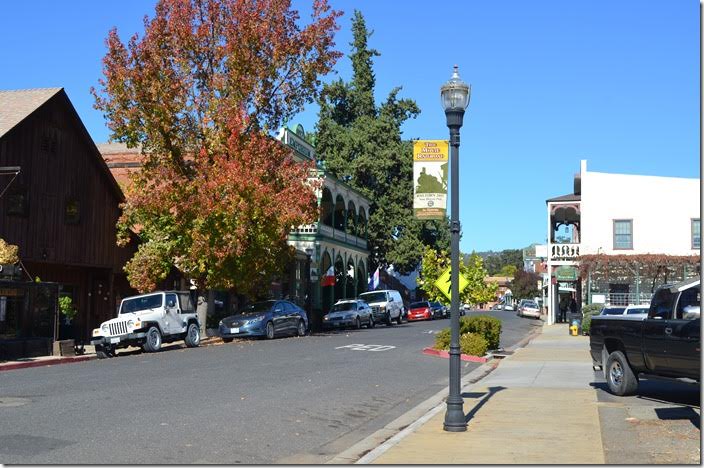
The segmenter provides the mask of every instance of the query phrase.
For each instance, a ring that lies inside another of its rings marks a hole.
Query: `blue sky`
[[[404,138],[447,139],[447,130],[439,99],[439,87],[450,77],[453,64],[459,64],[461,77],[472,85],[472,99],[463,124],[460,154],[460,208],[463,230],[462,251],[518,248],[546,240],[546,199],[569,193],[581,159],[587,159],[591,171],[686,177],[700,177],[699,142],[699,2],[688,0],[580,1],[366,1],[330,0],[333,7],[345,11],[337,38],[338,50],[349,53],[351,13],[356,7],[365,15],[368,27],[374,31],[369,45],[382,53],[375,61],[378,102],[395,86],[403,86],[402,97],[414,98],[423,112],[404,126]],[[115,25],[123,37],[142,30],[142,16],[153,14],[153,1],[100,2],[78,0],[3,2],[0,11],[4,20],[0,33],[0,90],[63,86],[96,143],[109,139],[102,115],[92,108],[93,100],[88,90],[100,78],[106,32]],[[306,129],[314,128],[318,110],[312,104],[291,123],[302,123]],[[337,75],[349,80],[351,68],[345,56],[336,65]],[[311,1],[294,0],[294,6],[306,11]]]

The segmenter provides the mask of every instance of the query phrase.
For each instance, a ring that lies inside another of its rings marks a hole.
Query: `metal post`
[[[462,125],[464,110],[451,109],[446,111],[447,124],[450,130],[450,162],[451,184],[451,332],[449,367],[449,395],[446,403],[447,407],[444,424],[444,430],[451,432],[461,432],[466,431],[467,425],[463,411],[463,399],[460,393],[460,358],[459,335],[459,243],[460,231],[458,194],[459,188],[459,162],[460,129]]]

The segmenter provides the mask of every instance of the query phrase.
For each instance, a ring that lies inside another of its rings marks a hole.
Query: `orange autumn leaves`
[[[317,220],[315,182],[308,182],[311,166],[292,161],[290,150],[269,136],[268,131],[276,129],[318,94],[321,75],[328,73],[341,54],[333,49],[338,13],[330,9],[325,1],[314,2],[311,24],[300,28],[298,14],[284,0],[162,0],[157,4],[155,19],[145,19],[144,37],[133,36],[125,47],[115,30],[109,33],[100,92],[93,89],[97,108],[104,112],[114,140],[142,146],[145,158],[141,171],[134,176],[118,226],[121,244],[127,242],[131,226],[140,225],[140,249],[126,267],[131,284],[141,291],[151,290],[175,267],[203,288],[236,288],[240,293],[255,295],[264,290],[291,253],[285,241],[291,227]]]

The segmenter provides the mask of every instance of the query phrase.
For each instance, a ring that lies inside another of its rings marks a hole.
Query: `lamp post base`
[[[460,397],[459,401],[453,401],[452,397],[448,398],[443,429],[448,432],[463,432],[467,430],[467,424],[463,410],[463,401]]]

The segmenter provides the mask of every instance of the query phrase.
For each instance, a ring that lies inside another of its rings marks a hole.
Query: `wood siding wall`
[[[119,214],[119,195],[112,189],[108,174],[100,167],[99,155],[83,129],[63,90],[0,139],[0,166],[21,166],[21,172],[0,201],[0,237],[13,244],[19,245],[20,257],[24,260],[115,269],[120,270],[126,258],[130,257],[129,249],[116,248],[116,224]],[[29,201],[29,211],[27,217],[7,214],[9,194],[22,187],[26,187]],[[65,219],[66,203],[73,198],[79,202],[80,220],[77,224],[68,224]],[[0,187],[4,188],[12,177],[3,175],[0,179]]]
[[[115,316],[115,307],[120,298],[135,293],[128,285],[122,268],[136,250],[136,241],[123,249],[116,245],[116,223],[120,213],[121,195],[103,161],[65,93],[61,91],[0,139],[0,166],[21,166],[21,172],[0,199],[0,238],[19,246],[19,256],[31,277],[59,283],[70,288],[77,308],[80,338],[89,338],[91,330],[103,321]],[[26,188],[29,206],[26,216],[8,214],[11,193],[20,188]],[[69,200],[78,200],[80,207],[80,220],[75,225],[66,221],[66,205]],[[8,184],[13,176],[1,176],[0,181],[0,193]]]

